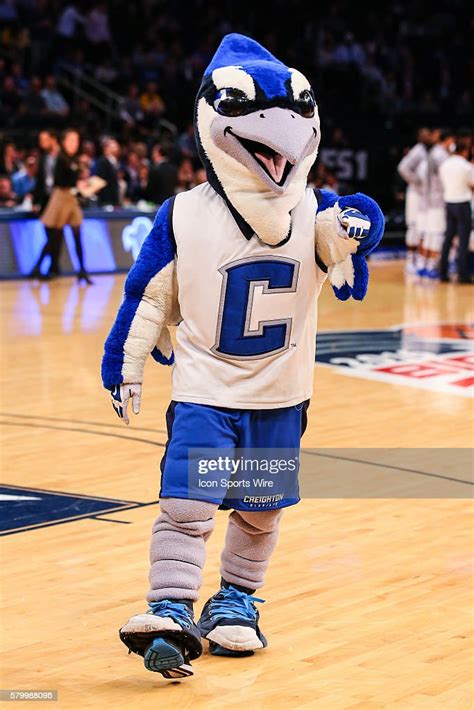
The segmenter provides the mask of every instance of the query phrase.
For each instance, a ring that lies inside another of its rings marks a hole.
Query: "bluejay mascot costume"
[[[317,298],[327,276],[338,299],[364,299],[368,282],[367,256],[383,236],[383,216],[376,202],[362,194],[340,197],[328,191],[307,188],[307,175],[316,158],[320,139],[320,123],[313,89],[299,70],[289,68],[252,39],[234,33],[225,37],[205,72],[195,107],[196,138],[209,181],[164,202],[126,282],[124,299],[106,343],[102,369],[104,386],[111,390],[114,409],[128,424],[128,404],[138,414],[145,361],[150,354],[159,362],[172,365],[173,395],[167,414],[168,441],[161,467],[160,515],[154,523],[150,555],[149,611],[132,617],[120,630],[120,637],[130,650],[143,656],[146,668],[169,678],[192,675],[190,662],[202,654],[202,638],[209,640],[211,654],[224,655],[250,654],[268,644],[260,628],[255,592],[261,586],[276,540],[283,507],[299,502],[297,491],[280,496],[243,496],[224,502],[231,511],[221,563],[221,588],[206,604],[196,624],[192,610],[201,584],[206,542],[213,529],[215,513],[224,497],[189,491],[188,458],[190,449],[298,449],[306,423],[306,411],[313,388]],[[176,357],[167,326],[178,323]]]

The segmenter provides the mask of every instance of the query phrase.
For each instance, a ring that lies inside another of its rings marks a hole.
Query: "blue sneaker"
[[[417,272],[417,275],[423,278],[427,277],[427,273],[428,271],[425,266],[421,268],[418,268],[416,274]]]
[[[255,602],[264,602],[264,600],[257,598],[233,585],[224,583],[219,592],[210,598],[204,606],[197,625],[202,636],[209,641],[209,650],[212,655],[235,656],[241,656],[252,655],[255,650],[267,647],[267,641],[258,626],[259,613],[255,606]]]
[[[151,603],[149,612],[132,616],[119,632],[120,638],[130,651],[143,657],[145,668],[151,671],[158,672],[168,679],[180,678],[193,675],[191,661],[199,657],[203,651],[200,633],[194,621],[192,602],[185,600],[165,600]]]
[[[440,275],[439,270],[435,268],[430,268],[432,269],[426,269],[425,272],[425,277],[429,279],[435,280],[439,280],[440,279]]]

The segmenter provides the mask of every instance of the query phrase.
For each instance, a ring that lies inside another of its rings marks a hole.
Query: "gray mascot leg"
[[[202,582],[202,571],[205,560],[205,543],[214,529],[214,517],[218,506],[210,503],[185,499],[167,498],[160,501],[161,513],[153,525],[150,549],[150,587],[146,600],[152,602],[167,599],[184,599],[194,601],[198,600],[198,592]]]
[[[230,515],[224,548],[221,558],[221,575],[225,581],[254,591],[264,585],[264,576],[277,541],[279,524],[283,512],[281,509],[268,511],[235,511]]]
[[[161,673],[166,678],[178,678],[192,675],[191,661],[200,656],[202,652],[201,635],[194,621],[193,602],[197,599],[202,580],[202,570],[205,559],[205,543],[214,528],[214,517],[217,505],[185,499],[168,498],[160,501],[161,513],[153,525],[150,553],[150,587],[147,599],[150,605],[150,612],[134,615],[120,630],[120,638],[130,651],[143,656],[145,667],[149,670]]]
[[[198,624],[202,637],[208,639],[210,654],[228,656],[248,655],[267,646],[267,641],[259,626],[259,612],[254,603],[264,601],[253,596],[254,591],[263,585],[265,573],[277,541],[279,524],[282,513],[281,509],[269,511],[235,511],[231,513],[227,530],[225,545],[221,558],[222,585],[220,590],[207,601],[203,608]]]

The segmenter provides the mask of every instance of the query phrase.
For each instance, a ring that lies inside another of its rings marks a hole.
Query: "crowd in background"
[[[334,0],[323,8],[303,0],[292,0],[290,13],[287,0],[272,1],[270,23],[266,3],[223,0],[191,0],[179,6],[168,0],[116,0],[112,2],[41,0],[3,0],[0,4],[0,21],[3,27],[2,44],[12,60],[0,66],[0,76],[4,92],[2,111],[13,109],[12,122],[32,121],[32,115],[92,121],[56,88],[53,76],[61,74],[61,62],[65,61],[91,75],[126,98],[125,109],[138,131],[152,130],[156,120],[164,116],[183,129],[190,118],[195,93],[203,72],[223,34],[233,30],[255,35],[269,49],[308,76],[324,109],[335,121],[358,122],[361,113],[387,117],[412,116],[417,123],[444,120],[458,116],[462,124],[471,113],[473,74],[471,47],[473,20],[468,4],[460,0],[442,0],[434,5],[422,0],[397,1],[364,7],[346,0]]]
[[[101,136],[94,141],[86,138],[82,141],[79,155],[80,177],[84,179],[96,174],[108,183],[90,202],[98,206],[126,207],[137,204],[146,210],[148,202],[153,209],[171,195],[191,188],[206,180],[205,172],[196,158],[176,149],[172,143],[155,144],[149,149],[145,142],[137,141],[122,145],[112,136]],[[41,204],[40,193],[44,180],[41,172],[44,156],[50,154],[51,146],[53,155],[59,151],[59,133],[53,129],[45,129],[38,134],[37,145],[28,149],[21,148],[12,141],[5,142],[0,160],[0,208],[18,208],[29,210],[37,208]]]
[[[107,185],[89,200],[88,206],[109,207],[125,207],[136,205],[143,209],[154,208],[170,196],[192,188],[206,180],[206,173],[197,156],[193,130],[188,130],[174,142],[153,143],[150,148],[144,141],[132,141],[122,144],[115,138],[107,135],[98,137],[95,141],[87,138],[82,141],[78,158],[81,170],[80,176],[83,180],[95,174],[105,180]],[[0,208],[17,208],[29,211],[38,209],[41,203],[41,191],[44,185],[42,170],[45,155],[56,155],[59,151],[60,132],[50,128],[39,132],[36,145],[32,148],[21,148],[13,141],[5,141],[0,156]],[[310,184],[315,187],[325,187],[338,191],[338,182],[334,175],[322,162],[315,166],[310,175]]]
[[[413,142],[415,127],[421,123],[448,124],[456,128],[470,123],[474,64],[470,50],[473,20],[466,3],[459,0],[441,0],[434,6],[422,0],[368,6],[364,8],[347,0],[335,0],[323,8],[303,0],[292,0],[290,13],[287,0],[273,0],[270,22],[266,3],[223,0],[191,0],[179,6],[169,0],[116,0],[112,2],[41,0],[0,0],[0,137],[4,141],[0,165],[0,205],[28,203],[38,164],[38,129],[60,130],[73,124],[82,135],[81,161],[84,174],[96,172],[106,143],[104,131],[118,140],[108,150],[117,173],[118,192],[108,204],[123,204],[157,200],[157,173],[167,173],[167,192],[172,184],[174,192],[188,188],[205,179],[197,157],[192,124],[193,102],[202,74],[224,33],[237,30],[254,36],[278,56],[305,73],[313,85],[322,118],[323,145],[366,146],[371,153],[368,190],[383,201],[403,147]],[[103,114],[98,106],[63,81],[73,68],[121,96],[115,116]],[[337,187],[337,175],[321,163],[312,174],[313,184]]]

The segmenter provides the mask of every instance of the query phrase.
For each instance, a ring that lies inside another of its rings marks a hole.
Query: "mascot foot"
[[[175,679],[193,675],[191,661],[199,657],[202,653],[202,646],[200,633],[193,619],[192,604],[186,601],[165,600],[151,603],[149,612],[132,616],[120,630],[119,634],[122,641],[128,648],[130,652],[136,653],[144,658],[144,665],[147,670],[161,673],[166,679]]]
[[[207,601],[197,624],[202,636],[209,641],[209,650],[211,654],[223,656],[245,656],[252,655],[255,650],[267,647],[267,641],[258,625],[259,613],[254,603],[263,601],[233,586],[224,587]]]

